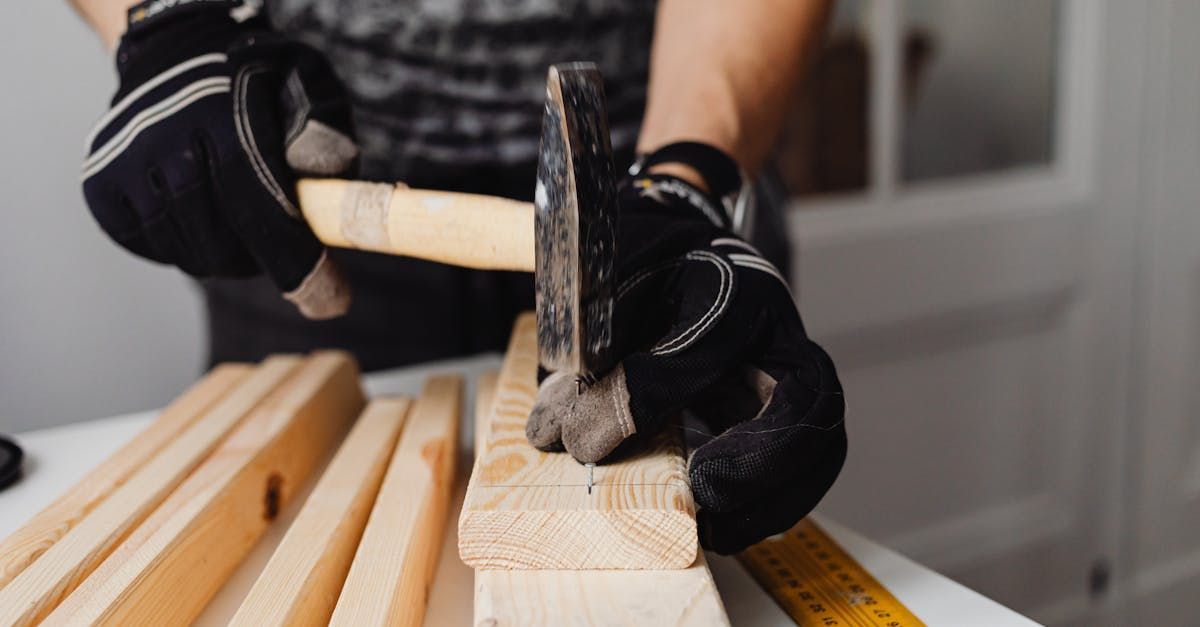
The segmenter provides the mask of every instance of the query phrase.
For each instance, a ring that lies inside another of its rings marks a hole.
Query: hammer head
[[[550,371],[570,371],[584,379],[603,373],[612,365],[615,239],[618,219],[615,179],[602,79],[596,66],[589,63],[556,64],[549,69],[535,193],[536,250],[535,255],[536,310],[540,365]]]

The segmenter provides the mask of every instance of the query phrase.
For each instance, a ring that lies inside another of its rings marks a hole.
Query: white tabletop
[[[142,429],[157,413],[149,411],[19,434],[16,438],[26,452],[25,478],[0,493],[0,537],[6,536]],[[818,515],[821,526],[919,618],[931,626],[963,624],[966,616],[976,626],[1036,625],[1036,623],[957,583]],[[473,571],[457,559],[456,514],[449,515],[443,546],[425,620],[426,625],[468,625],[472,623]],[[708,554],[709,564],[733,625],[789,625],[794,624],[733,558]],[[293,500],[201,616],[199,625],[224,625],[240,603],[298,511],[315,481],[311,481]],[[478,373],[500,367],[499,356],[489,355],[367,375],[364,382],[370,395],[417,394],[425,377],[432,372],[455,371],[465,373],[472,382]],[[473,443],[472,417],[469,411],[463,426],[458,487],[452,512],[461,506]],[[469,398],[466,408],[474,407]],[[473,384],[468,389],[473,398]]]

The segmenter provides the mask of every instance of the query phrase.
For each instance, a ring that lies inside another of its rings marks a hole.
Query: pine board
[[[411,410],[402,432],[330,622],[330,626],[421,625],[440,547],[454,476],[458,446],[458,427],[461,415],[462,379],[456,376],[434,376],[429,378]]]
[[[560,625],[603,626],[649,625],[702,627],[728,625],[729,621],[707,565],[702,556],[687,569],[658,571],[569,570],[475,570],[474,624],[480,627],[533,627],[541,625],[556,627]],[[477,434],[486,428],[493,406],[496,384],[496,375],[489,373],[479,378],[475,416]],[[476,459],[484,452],[486,445],[480,446],[477,438]]]
[[[408,398],[389,398],[372,400],[324,472],[229,625],[243,627],[323,625],[328,623],[367,521],[409,407]]]
[[[306,358],[290,378],[263,401],[212,455],[191,474],[45,621],[49,625],[185,624],[192,621],[327,452],[336,446],[365,403],[352,358],[342,353],[327,350]]]
[[[83,581],[143,521],[193,472],[248,415],[288,378],[299,362],[297,357],[281,356],[268,359],[202,417],[165,445],[148,462],[92,509],[89,513],[0,591],[0,625],[29,625],[42,619]]]
[[[141,466],[220,399],[231,388],[247,376],[252,368],[242,364],[224,364],[217,367],[162,411],[154,421],[124,446],[111,455],[53,502],[0,543],[0,589],[7,584],[68,532],[100,502],[120,486]]]
[[[471,567],[494,569],[685,569],[694,563],[698,550],[694,506],[686,475],[684,454],[678,432],[665,432],[642,451],[620,461],[595,467],[593,493],[586,490],[587,470],[566,454],[540,452],[527,443],[524,427],[536,395],[537,350],[535,320],[530,313],[518,318],[497,386],[494,410],[486,429],[480,429],[483,454],[474,466],[459,523],[459,549],[462,560]]]
[[[524,627],[572,625],[582,627],[616,627],[630,625],[652,625],[664,627],[702,627],[728,625],[729,621],[707,565],[701,554],[689,568],[677,570],[640,570],[636,571],[594,570],[477,570],[475,578],[475,625],[479,627]]]

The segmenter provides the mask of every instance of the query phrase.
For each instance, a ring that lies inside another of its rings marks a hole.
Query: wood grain
[[[267,360],[207,412],[159,450],[154,456],[96,506],[58,541],[0,591],[0,625],[22,625],[34,623],[46,615],[73,590],[145,519],[186,479],[251,412],[288,378],[300,361],[297,357],[281,356]]]
[[[401,184],[378,183],[332,179],[301,179],[297,186],[301,210],[310,227],[321,241],[329,246],[353,248],[413,257],[471,268],[533,272],[535,266],[534,208],[532,204],[494,196],[408,188]]]
[[[536,394],[537,349],[535,321],[530,313],[518,318],[498,382],[495,405],[482,442],[485,451],[474,467],[459,522],[459,549],[462,560],[471,567],[497,569],[684,569],[695,561],[698,549],[694,505],[686,476],[684,454],[678,432],[667,430],[641,451],[619,461],[595,467],[593,493],[586,491],[587,470],[568,455],[540,452],[527,443],[524,428]]]
[[[487,428],[490,420],[489,416],[493,408],[500,372],[493,370],[482,373],[478,378],[476,384],[476,395],[473,419],[474,431],[474,459],[478,460],[486,448]]]
[[[330,622],[333,626],[421,625],[442,539],[454,474],[458,444],[458,426],[461,414],[462,379],[456,376],[434,376],[428,380],[413,407],[396,448]]]
[[[270,394],[204,463],[199,466],[46,620],[47,625],[102,625],[185,624],[193,620],[308,476],[312,469],[339,441],[365,403],[353,360],[344,353],[329,351],[310,355],[281,387]]]
[[[707,565],[701,554],[688,568],[675,570],[475,570],[475,624],[479,627],[522,627],[571,625],[578,626],[602,626],[651,625],[667,627],[728,625],[729,621]]]
[[[0,589],[7,584],[69,531],[102,500],[128,479],[133,473],[220,399],[225,393],[248,375],[252,367],[242,364],[222,364],[215,368],[162,411],[149,426],[91,471],[87,475],[0,543]]]
[[[324,472],[229,625],[246,627],[326,625],[333,611],[409,408],[409,399],[389,398],[372,400]]]
[[[547,625],[613,626],[638,625],[686,626],[728,625],[729,621],[709,570],[702,555],[688,569],[654,571],[576,570],[475,570],[474,624],[480,627],[530,626]],[[477,433],[488,424],[496,385],[496,377],[490,373],[481,376],[477,384],[477,400],[475,414]],[[487,448],[476,446],[477,459]]]

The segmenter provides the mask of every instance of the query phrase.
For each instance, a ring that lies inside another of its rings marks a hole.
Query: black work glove
[[[565,450],[582,462],[600,462],[629,437],[641,439],[658,432],[677,413],[687,408],[706,425],[713,437],[693,451],[688,467],[703,547],[730,554],[792,526],[818,503],[839,473],[846,453],[843,392],[830,357],[807,336],[786,281],[753,247],[731,234],[723,196],[740,188],[740,178],[733,160],[711,147],[690,143],[669,146],[648,158],[643,168],[658,161],[690,162],[716,193],[706,194],[675,176],[633,174],[620,192],[620,223],[617,244],[618,290],[615,332],[623,359],[608,375],[580,387],[571,373],[553,373],[543,380],[527,426],[528,440],[541,450]]]
[[[356,167],[357,156],[346,93],[326,59],[314,49],[272,31],[261,16],[236,22],[230,10],[244,10],[237,1],[213,0],[167,3],[151,1],[130,8],[130,23],[116,54],[120,84],[110,109],[91,136],[82,175],[85,200],[104,231],[128,250],[152,260],[175,265],[194,277],[246,277],[265,271],[286,297],[310,318],[330,318],[346,312],[350,294],[339,272],[299,214],[295,190],[296,175],[341,176]]]

